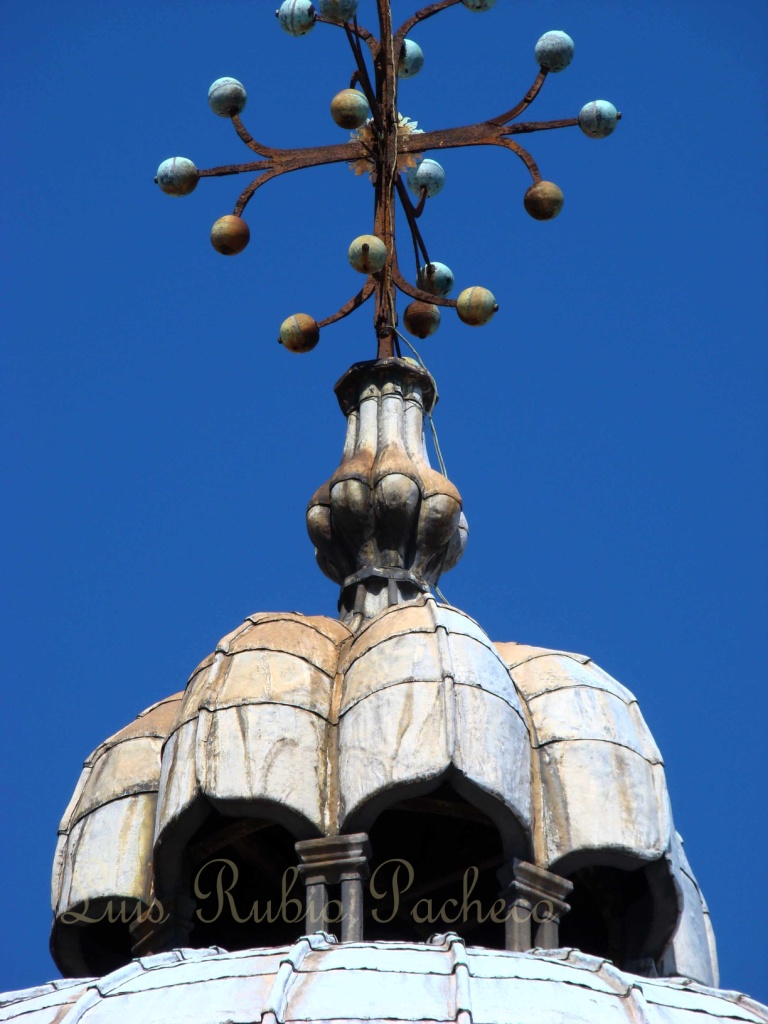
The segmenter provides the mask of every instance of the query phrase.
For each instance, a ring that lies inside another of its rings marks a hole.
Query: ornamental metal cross
[[[539,71],[531,87],[517,104],[496,116],[468,126],[424,132],[398,113],[398,80],[418,72],[423,58],[419,47],[406,37],[415,25],[459,4],[473,11],[488,11],[497,0],[441,0],[417,11],[393,33],[390,0],[377,0],[379,39],[357,22],[358,0],[318,0],[319,14],[310,0],[285,0],[277,13],[281,26],[292,35],[305,35],[317,22],[341,27],[349,41],[355,64],[349,88],[336,96],[330,109],[337,124],[358,129],[347,143],[309,148],[276,149],[254,140],[239,117],[247,99],[243,86],[234,79],[220,79],[212,85],[208,100],[217,115],[230,117],[239,137],[261,160],[200,170],[183,157],[163,162],[155,180],[168,195],[184,195],[192,191],[200,178],[256,172],[256,176],[240,194],[232,215],[220,218],[213,227],[211,241],[218,251],[231,256],[245,249],[250,232],[242,216],[253,195],[266,182],[284,173],[325,164],[348,162],[359,173],[369,172],[375,195],[372,236],[363,236],[350,246],[350,263],[367,276],[362,289],[334,314],[318,322],[306,314],[297,314],[284,322],[280,340],[293,351],[308,351],[318,342],[319,330],[343,318],[375,295],[374,321],[378,360],[400,355],[397,326],[396,291],[414,300],[405,312],[405,327],[418,337],[430,335],[440,321],[437,306],[456,308],[462,321],[476,326],[487,322],[498,307],[491,293],[482,288],[467,289],[455,300],[447,297],[453,282],[450,270],[431,262],[418,224],[428,197],[441,188],[442,167],[428,160],[419,168],[418,157],[430,151],[489,144],[511,150],[524,162],[534,182],[525,194],[525,207],[534,218],[547,221],[559,213],[564,199],[557,185],[543,180],[535,160],[512,136],[577,125],[590,137],[601,138],[612,132],[621,116],[609,102],[600,99],[584,105],[578,117],[540,122],[517,120],[538,95],[549,73],[561,71],[573,57],[573,42],[564,32],[547,32],[535,48]],[[395,236],[395,207],[399,200],[410,231],[416,263],[416,285],[407,282],[399,267]],[[372,74],[366,61],[363,45],[370,51]],[[417,199],[411,200],[404,175]]]

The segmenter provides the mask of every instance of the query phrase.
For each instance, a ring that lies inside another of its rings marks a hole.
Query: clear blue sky
[[[281,319],[298,310],[325,317],[355,292],[360,280],[345,261],[349,240],[371,229],[371,188],[342,165],[288,176],[266,186],[250,206],[251,246],[238,258],[223,258],[208,243],[210,224],[233,207],[239,181],[206,181],[187,199],[168,199],[151,182],[162,158],[184,154],[202,167],[249,158],[229,124],[210,113],[205,96],[214,78],[232,74],[250,90],[245,121],[255,136],[275,146],[344,141],[327,108],[352,71],[341,32],[321,27],[298,41],[279,31],[271,0],[70,5],[33,0],[6,6],[3,66],[6,157],[2,164],[6,302],[2,414],[6,497],[2,510],[5,551],[2,928],[0,990],[38,983],[57,975],[47,953],[49,873],[58,821],[89,751],[149,704],[179,689],[219,637],[256,609],[335,613],[336,589],[315,567],[303,520],[306,500],[338,463],[344,426],[331,387],[350,363],[375,354],[368,309],[327,331],[313,354],[294,357],[274,342]],[[545,176],[563,187],[566,208],[556,222],[537,224],[522,209],[525,169],[509,152],[473,149],[444,155],[448,184],[423,217],[432,258],[451,265],[461,285],[486,284],[502,306],[492,325],[473,331],[448,314],[439,333],[419,347],[441,388],[437,422],[449,474],[463,494],[472,536],[463,564],[443,580],[446,597],[478,619],[493,638],[584,651],[634,691],[666,759],[675,819],[713,913],[724,984],[767,1000],[766,784],[765,137],[765,7],[763,3],[501,0],[487,15],[457,7],[412,33],[427,54],[423,73],[402,86],[400,109],[427,129],[474,122],[512,105],[534,77],[533,45],[544,30],[564,28],[577,42],[573,66],[548,81],[530,116],[567,118],[591,98],[611,99],[625,115],[614,137],[596,143],[574,129],[528,139]],[[372,0],[360,0],[361,21],[371,22]],[[394,0],[396,17],[416,5]]]

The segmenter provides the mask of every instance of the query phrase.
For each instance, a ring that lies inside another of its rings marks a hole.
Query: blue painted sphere
[[[247,95],[244,86],[236,79],[229,77],[222,77],[213,82],[208,91],[208,102],[214,113],[221,117],[230,117],[243,111],[247,101]]]
[[[358,5],[358,0],[319,0],[319,10],[321,15],[336,23],[342,24],[351,21],[356,14]]]
[[[315,10],[311,0],[284,0],[279,9],[278,14],[281,27],[290,35],[297,37],[307,34],[315,25]]]
[[[398,63],[398,78],[409,78],[413,77],[419,73],[424,63],[424,55],[419,45],[412,40],[405,39],[403,45]]]
[[[156,181],[161,190],[166,194],[173,196],[183,196],[192,192],[197,186],[199,179],[198,170],[192,161],[182,157],[175,157],[163,161],[157,170]]]
[[[426,187],[428,199],[436,196],[443,188],[446,176],[443,167],[436,161],[426,157],[418,166],[409,169],[406,175],[406,181],[410,189],[415,195],[420,196],[422,189]]]
[[[434,295],[445,297],[452,291],[454,284],[454,276],[450,268],[440,262],[433,262],[427,265],[422,266],[419,273],[418,284],[420,289]]]
[[[535,57],[540,67],[554,73],[561,71],[571,63],[574,53],[574,42],[564,31],[548,31],[538,41],[535,48]]]
[[[464,6],[473,11],[485,11],[491,9],[495,4],[496,0],[462,0]]]
[[[387,248],[383,241],[376,236],[370,235],[362,235],[353,240],[348,251],[348,259],[352,267],[360,273],[373,274],[382,269],[387,259]]]
[[[597,100],[586,104],[580,111],[578,119],[581,130],[588,136],[592,138],[604,138],[611,134],[616,128],[618,121],[618,112],[614,105],[604,100]]]

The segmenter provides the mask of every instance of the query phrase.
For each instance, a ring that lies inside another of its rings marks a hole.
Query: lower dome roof
[[[459,1024],[647,1024],[706,1024],[710,1021],[768,1022],[768,1008],[738,993],[713,989],[682,979],[648,979],[616,970],[609,961],[568,949],[514,953],[467,946],[456,934],[436,935],[426,943],[370,942],[337,944],[330,936],[317,932],[288,946],[228,953],[216,947],[202,950],[183,949],[138,959],[103,978],[61,981],[0,997],[0,1021],[22,1021],[26,1024],[123,1024],[140,1021],[144,1024],[285,1024],[295,1021],[455,1022]]]

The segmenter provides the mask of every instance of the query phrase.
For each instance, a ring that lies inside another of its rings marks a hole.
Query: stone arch
[[[315,824],[276,801],[216,801],[200,796],[160,836],[154,850],[154,890],[157,900],[170,917],[162,933],[155,929],[148,945],[162,949],[179,943],[199,947],[215,945],[231,950],[291,942],[301,933],[303,916],[303,888],[296,871],[295,841],[321,835]],[[278,906],[287,900],[297,900],[288,913]]]
[[[365,938],[421,941],[436,932],[456,931],[474,944],[501,949],[505,947],[504,909],[497,872],[512,855],[528,856],[528,843],[522,827],[504,806],[453,770],[426,786],[413,785],[389,791],[387,801],[374,800],[359,821],[365,821],[372,848],[371,877],[366,903]]]

